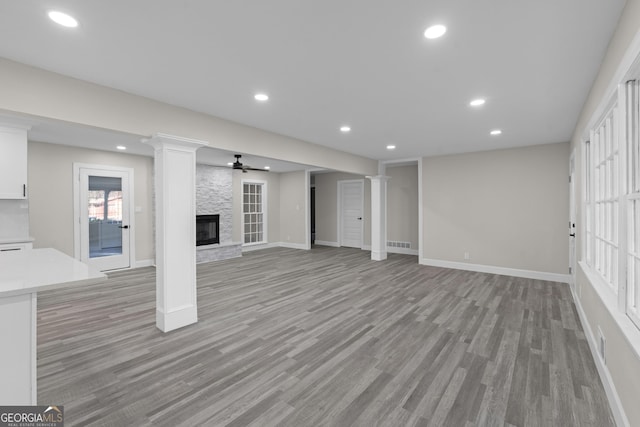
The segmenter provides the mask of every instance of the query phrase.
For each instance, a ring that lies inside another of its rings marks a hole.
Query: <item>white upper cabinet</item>
[[[0,129],[0,199],[26,199],[28,194],[27,181],[27,129],[13,128],[1,126]]]

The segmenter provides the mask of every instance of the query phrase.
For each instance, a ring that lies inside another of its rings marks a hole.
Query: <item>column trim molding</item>
[[[390,177],[385,175],[366,176],[371,182],[371,259],[375,261],[382,261],[387,259],[388,252],[387,251],[387,183]]]
[[[154,147],[155,219],[156,287],[156,325],[162,332],[168,332],[197,322],[196,250],[195,233],[196,198],[196,149],[207,146],[208,142],[182,137],[158,133],[143,142]]]

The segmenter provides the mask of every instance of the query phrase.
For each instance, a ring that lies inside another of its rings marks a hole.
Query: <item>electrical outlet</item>
[[[600,327],[598,325],[597,329],[598,337],[598,352],[604,364],[606,365],[606,339]]]
[[[464,253],[464,260],[470,260],[470,253],[466,251]]]

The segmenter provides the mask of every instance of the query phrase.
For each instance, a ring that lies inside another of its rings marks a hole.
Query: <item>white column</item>
[[[367,176],[371,181],[371,259],[377,261],[385,260],[387,257],[387,220],[386,216],[387,208],[387,203],[386,199],[387,193],[387,182],[389,177],[381,175],[376,176]]]
[[[166,332],[197,322],[196,257],[195,226],[195,187],[196,149],[209,144],[203,141],[162,134],[156,134],[146,142],[154,147],[156,254],[156,324],[159,329]]]

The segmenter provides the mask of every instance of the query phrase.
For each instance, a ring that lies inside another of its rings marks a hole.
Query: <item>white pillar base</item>
[[[387,259],[387,251],[373,251],[372,249],[371,254],[371,259],[375,261],[382,261]]]
[[[163,332],[168,332],[197,322],[198,319],[196,306],[185,306],[187,307],[174,309],[166,313],[159,309],[156,310],[156,326]]]

